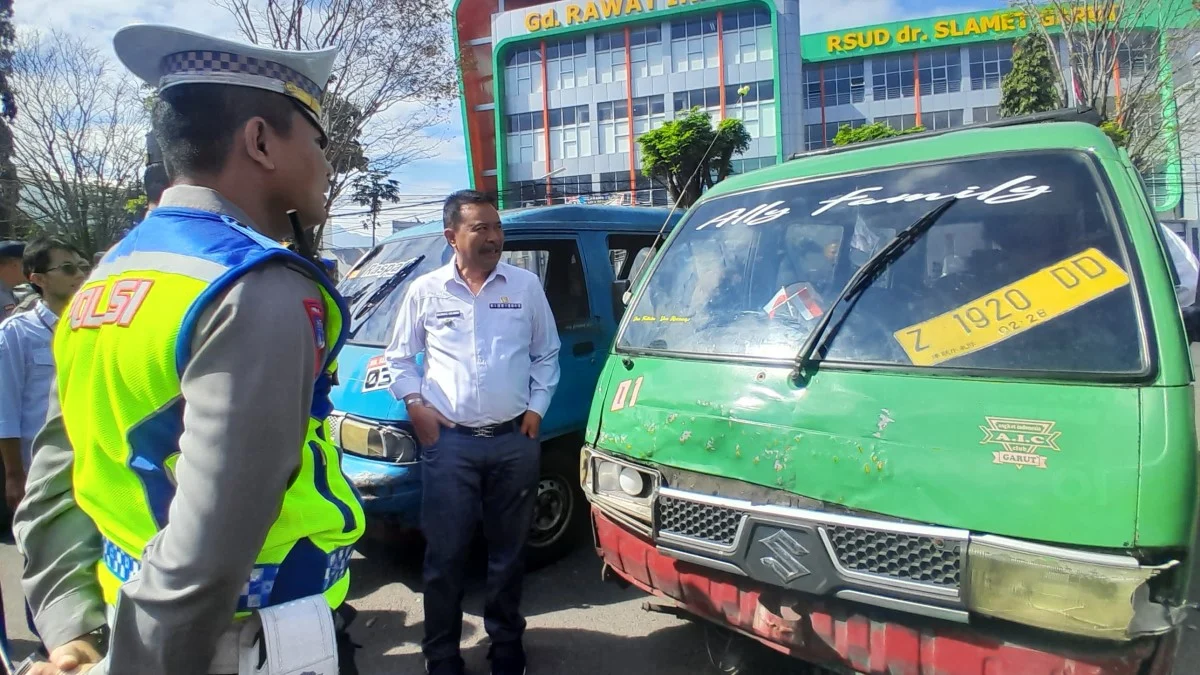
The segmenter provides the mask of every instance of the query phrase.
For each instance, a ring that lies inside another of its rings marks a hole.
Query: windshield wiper
[[[791,375],[794,382],[799,383],[803,375],[804,370],[812,356],[822,346],[835,310],[840,303],[849,300],[853,302],[858,296],[888,265],[906,252],[959,198],[954,197],[925,214],[896,234],[894,238],[878,251],[859,268],[826,310],[821,319],[802,345],[795,359],[795,367]],[[841,313],[843,317],[849,311]]]
[[[353,337],[374,311],[381,305],[383,300],[425,259],[426,255],[419,255],[381,284],[378,289],[364,300],[357,310],[351,309],[352,320],[356,322],[355,327],[351,329],[349,337]]]

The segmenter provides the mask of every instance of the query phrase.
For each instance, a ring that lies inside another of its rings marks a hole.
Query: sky
[[[51,2],[16,0],[14,8],[18,30],[61,30],[90,40],[115,62],[110,39],[120,26],[134,23],[165,23],[224,37],[236,38],[236,28],[228,12],[206,0],[55,0]],[[800,0],[802,32],[807,33],[928,16],[1005,6],[1003,0],[859,0]],[[469,186],[460,110],[454,105],[445,124],[429,130],[426,134],[430,157],[408,164],[393,176],[399,183],[403,204],[433,201],[440,195]],[[334,246],[364,246],[370,244],[370,229],[363,224],[363,215],[352,215],[362,208],[352,204],[334,206],[331,227]],[[384,236],[390,233],[390,218],[427,220],[436,217],[440,209],[436,203],[417,206],[380,217]]]

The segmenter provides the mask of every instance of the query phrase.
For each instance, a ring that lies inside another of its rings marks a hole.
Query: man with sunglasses
[[[4,462],[5,500],[9,509],[15,509],[24,494],[26,472],[31,462],[33,439],[46,419],[54,367],[51,344],[54,328],[60,316],[90,270],[90,265],[75,247],[57,238],[48,237],[36,240],[24,248],[23,269],[40,300],[29,311],[18,313],[0,323],[0,456]]]

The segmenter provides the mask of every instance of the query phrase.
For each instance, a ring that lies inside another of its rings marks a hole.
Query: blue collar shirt
[[[33,440],[46,421],[51,385],[55,373],[52,346],[53,332],[59,318],[40,300],[31,310],[16,314],[0,322],[0,438],[19,438],[22,457],[27,471],[31,462]]]
[[[540,279],[529,271],[501,262],[490,275],[476,297],[451,262],[414,280],[402,302],[393,338],[384,355],[392,377],[391,392],[398,400],[417,393],[453,423],[473,428],[509,421],[530,410],[544,417],[560,379],[559,358],[560,343],[556,325]],[[424,351],[424,374],[419,370],[416,359]]]

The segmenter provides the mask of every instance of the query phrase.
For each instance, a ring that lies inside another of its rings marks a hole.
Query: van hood
[[[789,368],[640,357],[625,361],[610,359],[590,419],[599,421],[588,436],[602,449],[684,470],[744,481],[851,509],[978,532],[1073,545],[1126,548],[1135,543],[1139,472],[1139,389],[1131,387],[1039,383],[823,369],[802,386],[791,383]]]
[[[333,387],[330,395],[335,410],[358,417],[381,421],[396,421],[407,420],[406,408],[402,401],[397,400],[388,389],[391,379],[384,360],[383,348],[346,343],[338,356],[337,385]],[[423,367],[423,353],[417,356],[418,365]]]

